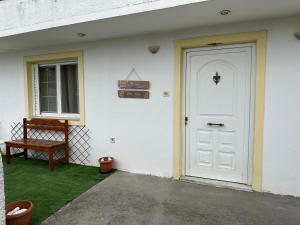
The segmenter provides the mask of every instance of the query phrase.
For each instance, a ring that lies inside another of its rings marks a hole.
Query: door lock
[[[185,125],[189,124],[188,123],[188,117],[185,117]]]

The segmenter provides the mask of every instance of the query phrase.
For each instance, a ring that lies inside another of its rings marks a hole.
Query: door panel
[[[227,65],[226,66],[227,62],[218,60],[209,63],[203,66],[200,70],[196,72],[197,76],[198,88],[196,97],[198,105],[198,115],[232,115],[234,110],[234,94],[236,93],[235,88],[235,77],[236,75],[234,70]],[[212,77],[215,75],[216,71],[222,71],[222,75],[218,84],[215,84]],[[214,104],[217,102],[219,104]],[[209,101],[205,100],[209,99]],[[223,94],[226,93],[226,95]]]
[[[249,145],[249,134],[251,93],[251,89],[252,47],[230,47],[222,49],[209,49],[194,51],[187,51],[186,56],[186,116],[189,117],[189,122],[186,127],[186,175],[241,183],[247,183],[248,169]]]

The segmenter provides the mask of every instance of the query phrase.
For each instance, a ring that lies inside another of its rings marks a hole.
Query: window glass
[[[73,61],[67,62],[52,62],[40,64],[35,64],[33,67],[33,108],[35,116],[44,117],[79,118],[80,118],[79,99],[79,93],[78,66],[77,62]]]
[[[66,65],[62,65],[60,66],[61,76],[61,105],[62,113],[78,114],[79,112],[79,104],[78,83],[78,79],[77,64],[70,64]]]
[[[43,113],[57,113],[57,90],[56,67],[54,66],[42,66],[44,67],[39,67],[39,81],[40,111]]]

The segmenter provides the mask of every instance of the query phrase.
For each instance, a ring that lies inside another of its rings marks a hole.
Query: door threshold
[[[250,186],[246,184],[235,183],[231,182],[215,180],[203,178],[186,176],[183,176],[179,178],[181,179],[179,180],[192,183],[202,184],[203,185],[208,185],[223,188],[227,188],[244,191],[251,192],[253,191],[251,186]]]

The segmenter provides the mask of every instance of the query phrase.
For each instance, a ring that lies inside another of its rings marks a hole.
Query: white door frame
[[[186,81],[187,53],[195,51],[204,50],[213,50],[228,49],[242,47],[251,47],[251,71],[250,78],[251,76],[250,91],[250,124],[249,129],[248,158],[247,185],[252,185],[252,176],[253,155],[254,133],[254,123],[255,101],[255,82],[256,74],[255,76],[256,58],[256,43],[247,43],[245,44],[238,44],[215,46],[185,49],[183,52],[183,67],[182,75],[183,73],[182,85],[182,91],[181,95],[182,101],[182,135],[183,133],[182,142],[182,172],[183,176],[186,176],[186,158],[188,153],[187,142],[187,130],[185,125],[186,109],[186,100],[187,92]],[[235,184],[231,182],[224,182],[228,183],[232,183],[232,186],[235,186]],[[210,179],[201,179],[201,181]]]

